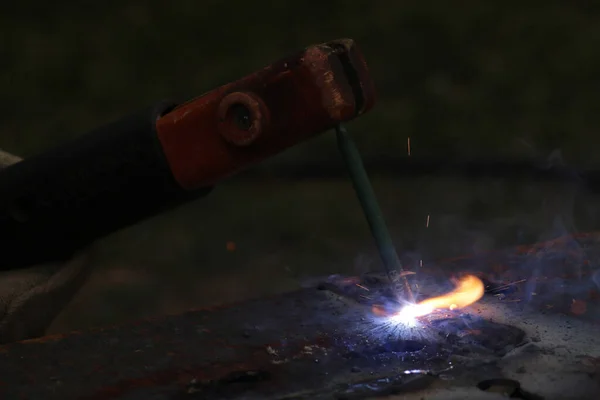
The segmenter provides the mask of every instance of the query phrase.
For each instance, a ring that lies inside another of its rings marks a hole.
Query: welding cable
[[[156,121],[176,105],[171,101],[161,101],[152,106],[81,136],[63,145],[17,163],[3,170],[0,176],[0,239],[3,261],[0,265],[0,269],[8,269],[48,262],[68,260],[75,250],[82,248],[98,237],[104,236],[123,226],[127,226],[147,217],[209,193],[212,187],[203,187],[196,190],[183,190],[171,174],[156,137]]]
[[[351,120],[369,111],[375,103],[374,85],[361,53],[352,39],[339,39],[309,47],[285,57],[241,78],[183,102],[162,101],[138,113],[126,116],[40,154],[25,159],[2,170],[0,176],[0,236],[1,270],[17,269],[44,263],[66,261],[76,252],[114,232],[208,194],[214,185],[293,146],[331,129],[341,122]]]

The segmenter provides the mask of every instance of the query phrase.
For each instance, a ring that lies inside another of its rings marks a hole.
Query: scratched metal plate
[[[516,327],[495,323],[470,311],[432,315],[423,327],[412,329],[396,326],[373,314],[370,308],[387,297],[382,288],[382,298],[375,297],[379,283],[367,276],[359,278],[336,277],[315,288],[213,309],[193,311],[180,315],[139,322],[123,326],[11,344],[0,348],[0,399],[170,399],[359,398],[419,391],[445,376],[460,383],[462,371],[468,371],[482,380],[497,372],[493,364],[480,363],[473,369],[473,360],[499,358],[528,338]],[[424,267],[413,281],[422,293],[447,290],[447,276],[455,272],[469,270],[484,274],[497,288],[507,281],[511,290],[502,301],[521,298],[528,293],[528,276],[519,284],[509,284],[528,270],[523,265],[537,263],[544,266],[538,276],[564,270],[563,266],[573,264],[577,276],[593,274],[598,251],[597,236],[577,238],[577,250],[570,253],[564,250],[573,242],[563,242],[541,248],[524,248],[473,258],[459,259]],[[536,286],[538,299],[546,299],[545,291],[556,290],[556,279],[560,279],[564,294],[586,296],[587,311],[581,317],[594,311],[592,292],[568,283],[579,277],[560,276],[539,281],[549,287]],[[370,296],[362,297],[364,290],[356,284],[369,288]],[[495,292],[485,296],[494,301]]]

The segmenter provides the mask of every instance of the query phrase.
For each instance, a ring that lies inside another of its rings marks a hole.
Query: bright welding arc
[[[461,309],[470,305],[476,302],[483,296],[485,289],[483,282],[474,275],[466,275],[455,281],[456,285],[455,289],[450,292],[443,295],[426,299],[416,304],[410,304],[389,318],[398,323],[413,324],[415,319],[430,314],[436,310],[446,309],[450,310]]]

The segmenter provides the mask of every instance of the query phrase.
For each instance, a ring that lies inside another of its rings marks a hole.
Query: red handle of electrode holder
[[[156,126],[158,137],[171,170],[177,182],[185,189],[194,189],[211,185],[232,174],[276,154],[293,145],[308,139],[370,110],[375,103],[375,90],[363,57],[352,39],[342,39],[309,47],[298,54],[281,60],[237,81],[225,85],[179,106],[159,119]]]

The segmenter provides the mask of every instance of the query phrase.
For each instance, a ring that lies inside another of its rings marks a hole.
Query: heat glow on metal
[[[466,275],[462,277],[454,280],[455,289],[443,295],[429,298],[417,303],[409,304],[405,305],[401,310],[386,317],[389,323],[409,327],[415,327],[419,325],[419,318],[426,316],[438,310],[457,310],[468,306],[478,301],[484,295],[484,284],[480,279],[473,275]]]

